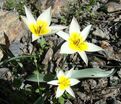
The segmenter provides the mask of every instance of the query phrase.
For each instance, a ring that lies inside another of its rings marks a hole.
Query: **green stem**
[[[37,77],[38,83],[39,93],[41,93],[40,88],[40,83],[38,82],[40,82],[39,69],[38,65],[37,64],[36,56],[34,57],[35,61],[35,65],[37,70]]]

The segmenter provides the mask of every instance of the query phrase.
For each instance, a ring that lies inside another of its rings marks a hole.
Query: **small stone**
[[[108,97],[106,100],[107,104],[118,104],[116,102],[116,98],[114,97]]]
[[[4,32],[0,32],[0,44],[2,44],[6,45],[6,41]]]
[[[21,49],[21,45],[20,42],[13,42],[12,45],[11,43],[9,48],[12,53],[16,56],[20,55],[21,51],[20,47]]]
[[[65,104],[72,104],[71,101],[67,100]]]
[[[3,56],[3,52],[0,48],[0,61],[1,61],[4,55]]]
[[[91,64],[93,68],[98,68],[102,66],[102,67],[106,65],[105,61],[97,57],[93,57],[91,61],[90,60],[90,64]]]
[[[115,56],[113,47],[110,45],[112,44],[110,44],[106,41],[101,41],[101,46],[105,51],[104,52],[105,54],[104,55],[108,60],[112,59],[116,60],[116,57]]]
[[[114,22],[119,22],[121,19],[121,15],[120,15],[114,19]]]
[[[28,48],[27,45],[28,46],[28,44],[31,40],[31,39],[27,37],[29,37],[29,33],[25,26],[23,25],[25,25],[21,20],[20,22],[19,15],[17,12],[4,11],[0,11],[0,43],[7,45],[8,47],[15,56],[21,55],[23,48],[26,48],[26,50],[28,50],[27,48]],[[23,43],[22,42],[22,41],[23,37],[25,41]],[[29,52],[27,51],[24,53],[24,54]],[[22,46],[21,44],[21,43],[24,44]],[[27,46],[25,47],[24,47],[23,46]],[[27,41],[27,44],[26,43]]]
[[[90,90],[88,82],[84,81],[82,83],[82,87],[83,87],[85,91],[90,92]]]
[[[116,97],[119,93],[120,92],[119,88],[114,88],[116,89],[110,89],[102,90],[102,94],[105,95],[102,97],[106,98],[111,97]]]
[[[30,43],[28,47],[29,53],[32,53],[33,49],[34,46]]]
[[[95,80],[91,79],[89,79],[88,82],[90,86],[91,90],[92,89],[96,88],[97,84],[97,82]]]
[[[19,16],[17,12],[4,11],[0,11],[0,33],[4,33],[7,37],[10,44],[14,41],[18,41],[23,37],[21,36],[25,36],[29,33],[28,32],[24,25],[22,24],[24,23],[19,20]]]
[[[119,82],[119,78],[115,76],[111,76],[110,78],[110,82],[111,86],[114,86],[118,84]]]
[[[47,65],[52,58],[53,54],[53,49],[51,48],[50,47],[45,56],[45,57],[42,62],[43,64]]]
[[[108,79],[107,78],[103,78],[98,80],[98,86],[97,84],[98,88],[103,88],[107,86],[108,84]]]
[[[93,31],[93,34],[96,36],[98,36],[102,38],[108,38],[109,36],[102,31],[102,30],[97,27],[95,31]]]
[[[4,3],[7,1],[5,0],[0,0],[0,9],[3,9]]]
[[[121,78],[121,69],[117,72],[119,77]]]
[[[112,12],[120,11],[121,9],[121,4],[114,2],[109,2],[107,5],[107,10],[109,13]]]
[[[8,80],[12,80],[13,78],[12,79],[12,74],[8,68],[0,68],[0,79]]]
[[[60,54],[60,50],[58,50],[58,51],[54,53],[53,61],[54,59],[58,68],[59,67],[66,66],[64,65],[63,64],[63,57],[65,56],[61,55]]]
[[[116,104],[121,104],[121,101],[117,100],[116,99]]]
[[[87,95],[86,94],[81,92],[77,92],[77,94],[81,99],[82,100],[86,101],[87,99]]]
[[[103,99],[100,100],[94,103],[97,104],[107,104],[105,100]]]
[[[109,2],[107,1],[109,0],[100,0],[100,2],[105,3]]]

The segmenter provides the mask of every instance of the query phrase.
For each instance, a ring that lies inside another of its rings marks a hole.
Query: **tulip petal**
[[[58,80],[55,80],[47,82],[47,84],[58,85]]]
[[[92,43],[87,43],[88,45],[88,49],[85,51],[92,52],[104,50],[102,48]]]
[[[57,25],[53,25],[55,26],[51,26],[49,27],[51,31],[51,34],[57,33],[58,32],[66,28],[67,28],[67,26]]]
[[[29,22],[25,16],[21,16],[21,18],[26,25],[29,26]]]
[[[41,14],[38,18],[37,21],[42,20],[42,21],[46,21],[48,24],[49,26],[51,22],[51,7],[50,7],[47,9],[42,13]]]
[[[69,34],[74,33],[72,32],[80,33],[80,27],[75,17],[73,17],[73,18],[70,25],[69,30]]]
[[[80,55],[82,59],[86,64],[87,66],[88,64],[88,60],[87,56],[85,52],[79,52]]]
[[[60,88],[58,86],[56,93],[56,98],[60,97],[64,92],[64,90],[60,90]]]
[[[70,78],[71,78],[71,76],[73,72],[74,68],[70,69],[70,70],[66,72],[66,76]]]
[[[60,53],[67,54],[72,54],[76,52],[72,50],[71,50],[68,45],[68,42],[67,42],[63,43],[63,45],[61,47]]]
[[[84,40],[85,41],[90,31],[91,27],[91,25],[87,25],[89,26],[85,27],[81,33],[82,36]]]
[[[65,76],[64,72],[61,70],[57,73],[57,78],[59,78],[61,76]]]
[[[62,31],[60,31],[56,33],[57,35],[66,40],[68,40],[69,36],[70,35]]]
[[[73,91],[69,86],[66,90],[69,94],[75,98],[75,95]]]
[[[40,38],[40,36],[35,36],[37,35],[32,34],[32,42]]]
[[[26,15],[29,22],[32,23],[36,23],[36,21],[31,12],[30,9],[29,9],[25,6],[24,5]]]
[[[70,80],[71,84],[71,86],[78,84],[80,81],[76,79],[71,78]]]

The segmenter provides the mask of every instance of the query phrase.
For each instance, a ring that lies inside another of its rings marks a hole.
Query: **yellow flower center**
[[[35,23],[31,23],[29,24],[29,28],[34,35],[38,36],[46,34],[50,32],[50,29],[48,23],[45,21],[39,20]]]
[[[59,80],[59,86],[60,90],[64,90],[70,86],[70,79],[68,77],[64,76],[60,76],[58,80]]]
[[[68,40],[69,46],[72,50],[77,51],[86,51],[88,49],[88,45],[86,41],[83,41],[83,36],[82,38],[81,34],[75,32],[71,34],[70,35],[70,36]]]

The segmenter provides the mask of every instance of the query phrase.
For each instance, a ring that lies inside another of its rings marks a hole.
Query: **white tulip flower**
[[[21,16],[22,19],[25,23],[29,29],[32,33],[32,41],[34,41],[38,39],[39,37],[40,39],[40,36],[51,34],[55,33],[61,30],[66,28],[66,26],[59,25],[51,26],[50,27],[51,19],[51,7],[44,11],[37,19],[36,21],[32,14],[30,10],[31,9],[29,9],[25,6],[24,5],[26,16],[25,18],[25,16]]]
[[[69,71],[65,73],[61,70],[58,72],[57,71],[57,76],[58,80],[49,81],[48,84],[57,85],[58,85],[58,87],[56,93],[56,98],[60,97],[66,90],[71,96],[75,97],[73,90],[72,91],[71,86],[78,84],[80,81],[76,79],[72,78],[71,79],[71,75],[73,71],[73,69],[69,70]]]
[[[96,45],[95,45],[92,43],[87,42],[86,39],[88,35],[91,28],[91,25],[88,25],[85,29],[84,27],[83,31],[80,31],[80,27],[75,17],[73,17],[73,18],[70,25],[69,30],[69,34],[66,33],[62,31],[60,31],[56,34],[58,35],[67,41],[64,43],[63,44],[61,47],[60,53],[67,54],[74,54],[72,53],[78,52],[81,57],[86,64],[88,64],[88,59],[86,54],[85,51],[90,52],[98,51],[103,50],[102,48]]]

